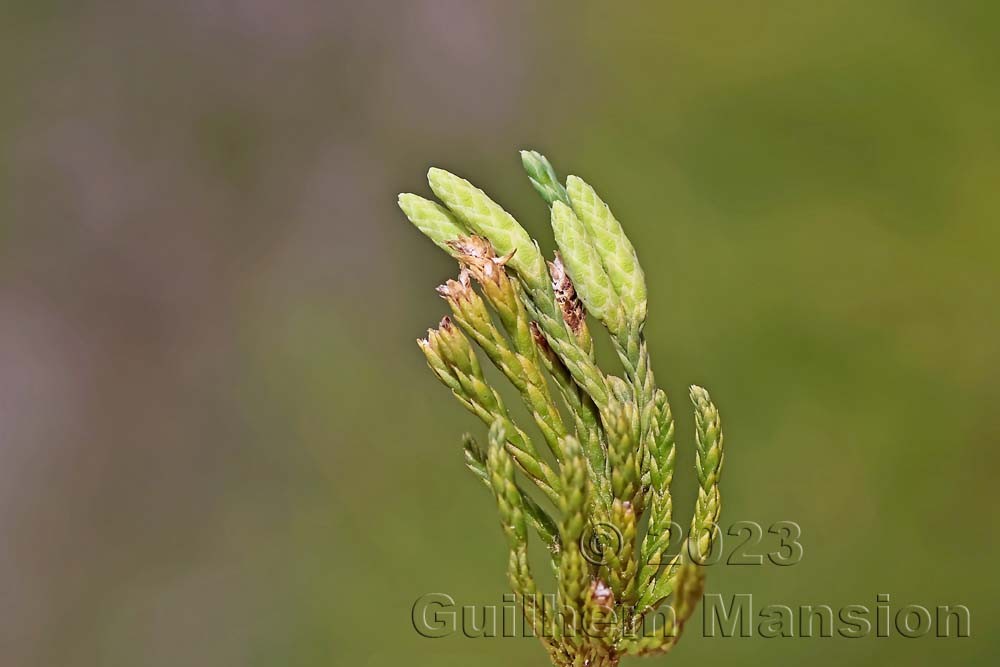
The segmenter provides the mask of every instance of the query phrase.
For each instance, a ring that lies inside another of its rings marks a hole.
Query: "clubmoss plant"
[[[462,405],[489,426],[485,448],[469,435],[464,438],[465,464],[494,494],[509,549],[507,575],[527,622],[545,646],[555,666],[616,666],[622,656],[665,653],[674,645],[702,595],[705,559],[711,553],[720,507],[719,480],[723,462],[720,416],[706,389],[692,385],[690,395],[695,411],[698,496],[690,530],[671,556],[671,536],[678,538],[670,491],[675,459],[674,422],[666,394],[656,385],[643,332],[648,307],[645,279],[635,250],[608,206],[588,183],[572,175],[563,186],[548,159],[535,151],[522,151],[522,164],[532,184],[548,205],[558,251],[547,263],[537,244],[511,215],[470,182],[436,167],[428,172],[430,187],[443,205],[412,194],[400,194],[399,206],[418,229],[459,262],[459,275],[436,288],[452,311],[418,343],[432,371]],[[541,441],[515,423],[502,398],[482,373],[481,354],[505,376],[526,406]],[[540,593],[528,563],[529,531],[537,535],[551,557],[558,590],[548,595]],[[587,313],[606,327],[622,367],[622,376],[607,373],[597,365]]]

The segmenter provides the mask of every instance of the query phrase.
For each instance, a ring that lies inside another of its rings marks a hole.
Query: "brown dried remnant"
[[[418,345],[423,349],[429,348],[433,350],[437,350],[442,340],[442,336],[454,334],[456,331],[454,324],[449,316],[444,316],[441,320],[436,328],[429,328],[425,337],[417,340]]]
[[[437,287],[436,290],[442,297],[450,301],[459,302],[463,300],[471,300],[473,293],[469,276],[469,273],[464,267],[460,272],[457,280],[453,279],[449,279],[443,284]]]
[[[607,608],[612,608],[614,604],[614,595],[612,589],[600,579],[597,579],[592,582],[590,592],[591,599],[596,605]]]
[[[491,281],[498,284],[506,278],[506,273],[503,268],[513,255],[514,251],[502,257],[497,257],[493,247],[488,240],[479,236],[474,235],[467,237],[461,237],[447,243],[458,254],[457,258],[479,283],[483,283],[487,281]]]
[[[533,339],[541,352],[547,356],[551,354],[551,349],[547,340],[536,322],[533,321],[528,325]]]
[[[585,326],[585,311],[582,303],[577,296],[573,285],[566,271],[558,251],[553,262],[548,262],[549,269],[556,301],[560,308],[565,322],[575,334],[580,334]]]

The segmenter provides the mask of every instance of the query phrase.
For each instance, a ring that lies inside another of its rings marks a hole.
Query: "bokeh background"
[[[4,2],[0,30],[0,662],[6,666],[537,665],[546,659],[534,640],[421,639],[411,627],[411,605],[426,592],[447,592],[461,604],[497,603],[505,590],[503,541],[489,496],[463,468],[458,434],[483,431],[428,374],[414,340],[446,311],[432,288],[456,270],[394,207],[400,190],[428,194],[423,175],[432,163],[458,172],[487,189],[551,249],[545,210],[520,171],[517,148],[537,147],[563,172],[586,177],[611,203],[640,251],[652,295],[648,333],[658,378],[673,398],[681,444],[676,504],[683,519],[693,507],[691,418],[684,399],[688,383],[706,384],[721,406],[728,435],[724,522],[794,520],[803,527],[804,560],[794,567],[716,567],[708,579],[709,592],[753,594],[756,604],[874,604],[879,592],[902,604],[966,604],[973,611],[971,639],[714,639],[702,637],[700,614],[675,653],[655,664],[995,665],[1000,654],[997,595],[1000,329],[1000,55],[997,2],[908,1],[647,3],[383,2],[212,0],[109,2]]]

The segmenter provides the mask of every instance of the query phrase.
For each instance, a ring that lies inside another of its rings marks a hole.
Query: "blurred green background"
[[[4,666],[545,665],[535,640],[420,638],[410,625],[411,605],[426,592],[447,592],[461,604],[497,603],[505,589],[503,541],[490,497],[463,468],[458,435],[482,429],[429,374],[414,341],[446,311],[432,288],[456,271],[451,262],[409,226],[394,204],[400,190],[428,194],[423,175],[431,164],[454,170],[488,190],[551,250],[545,209],[520,171],[517,148],[538,148],[563,172],[586,177],[607,198],[639,249],[650,288],[649,338],[658,379],[671,395],[679,421],[678,516],[685,522],[693,505],[692,419],[684,398],[690,382],[708,386],[722,409],[728,445],[723,522],[797,520],[806,553],[795,567],[715,567],[707,591],[754,594],[755,604],[874,604],[886,592],[894,605],[967,604],[972,611],[971,639],[730,639],[702,637],[700,613],[675,652],[656,664],[996,665],[1000,654],[996,532],[1000,381],[1000,131],[1000,4],[986,1],[541,3],[412,0],[394,3],[204,0],[69,3],[5,2],[0,17],[0,659]]]

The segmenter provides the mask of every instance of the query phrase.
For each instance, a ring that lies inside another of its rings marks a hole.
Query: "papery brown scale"
[[[528,325],[533,339],[536,344],[543,352],[548,353],[551,349],[547,340],[536,322],[533,321]]]
[[[467,300],[471,300],[472,294],[472,290],[468,271],[463,268],[459,275],[458,280],[450,279],[443,284],[437,287],[436,290],[443,298],[456,301]]]
[[[494,248],[486,238],[474,236],[463,237],[449,242],[449,246],[455,251],[457,258],[465,270],[469,271],[478,282],[482,283],[489,281],[500,284],[507,278],[506,273],[502,267],[510,260],[514,252],[508,254],[501,257],[496,256]]]
[[[580,334],[585,323],[585,311],[582,303],[577,296],[575,289],[565,269],[559,253],[556,253],[554,261],[548,263],[555,297],[563,316],[564,320],[574,333]]]

